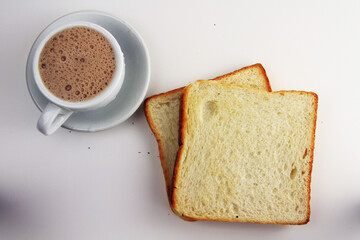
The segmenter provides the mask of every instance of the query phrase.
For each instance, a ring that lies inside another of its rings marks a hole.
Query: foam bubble
[[[72,86],[70,85],[66,85],[65,88],[66,91],[70,91],[72,88]]]

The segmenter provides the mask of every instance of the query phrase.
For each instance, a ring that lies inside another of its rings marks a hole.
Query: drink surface
[[[99,32],[91,28],[78,26],[66,29],[52,36],[45,45],[40,55],[39,62],[39,70],[42,81],[48,90],[57,97],[65,101],[74,102],[81,102],[89,100],[101,94],[110,84],[114,75],[116,66],[115,53],[109,41]]]

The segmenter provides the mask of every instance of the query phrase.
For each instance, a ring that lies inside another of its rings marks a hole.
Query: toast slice
[[[286,224],[304,224],[309,221],[310,213],[310,186],[314,147],[318,96],[313,92],[290,91],[269,92],[216,82],[203,80],[190,85],[184,89],[181,107],[182,116],[180,138],[181,142],[174,172],[172,203],[173,210],[180,216],[195,220],[206,220]]]
[[[172,187],[173,171],[179,146],[179,139],[178,135],[179,127],[179,114],[180,102],[183,88],[179,88],[171,91],[150,97],[145,100],[145,114],[150,127],[154,134],[158,143],[160,158],[166,185],[168,199],[170,202]],[[271,91],[271,87],[265,71],[262,65],[258,63],[235,71],[225,75],[214,78],[214,80],[231,84],[237,84],[262,89],[267,91]]]

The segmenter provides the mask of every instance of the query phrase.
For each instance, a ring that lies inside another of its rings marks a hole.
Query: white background
[[[360,72],[359,67],[360,45],[360,0],[252,1],[150,1],[126,0],[102,1],[84,0],[38,1],[0,0],[0,235],[0,240],[44,239],[48,240],[67,239],[228,239],[360,239],[360,204],[359,103]],[[97,10],[106,12],[127,21],[137,29],[147,44],[152,62],[152,73],[148,96],[180,87],[201,78],[211,78],[257,62],[261,62],[267,71],[273,90],[305,90],[317,92],[319,99],[318,119],[312,181],[311,218],[309,224],[302,226],[263,225],[257,224],[209,222],[185,222],[173,214],[168,205],[156,141],[149,128],[143,112],[143,106],[127,121],[117,127],[97,133],[82,133],[61,129],[53,135],[46,137],[37,132],[35,126],[40,113],[32,101],[25,84],[25,66],[28,53],[35,38],[50,22],[63,15],[77,10]]]

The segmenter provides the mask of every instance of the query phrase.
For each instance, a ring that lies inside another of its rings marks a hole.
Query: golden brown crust
[[[310,94],[314,96],[314,126],[312,136],[310,153],[309,170],[309,175],[307,191],[308,193],[308,213],[304,221],[300,222],[277,222],[245,221],[240,221],[235,219],[209,218],[195,218],[187,216],[179,212],[176,208],[176,196],[177,188],[176,188],[178,180],[177,177],[179,168],[181,163],[180,159],[182,155],[184,150],[183,145],[185,141],[186,124],[187,118],[186,109],[186,105],[187,97],[189,89],[192,84],[184,88],[181,100],[180,109],[182,116],[179,120],[180,129],[179,142],[180,146],[175,164],[173,178],[173,190],[171,198],[171,206],[174,212],[178,215],[194,221],[198,220],[209,221],[237,222],[244,222],[266,224],[296,225],[302,225],[307,224],[310,220],[310,216],[311,208],[310,210],[311,187],[311,175],[312,171],[313,159],[315,144],[315,134],[317,117],[318,97],[316,93],[312,92],[289,90],[285,90],[273,92],[274,94],[279,93],[282,95],[287,92],[295,92],[301,94]],[[263,90],[250,88],[245,86],[235,85],[230,84],[226,83],[215,83],[220,84],[237,87],[251,89],[258,91],[265,91]],[[200,82],[207,82],[207,80],[197,80]]]
[[[160,156],[160,159],[163,171],[166,187],[168,195],[168,200],[170,204],[171,199],[170,197],[169,190],[171,193],[172,184],[168,183],[166,178],[167,174],[167,170],[165,166],[165,158],[163,148],[163,146],[160,135],[154,124],[153,119],[151,115],[151,111],[149,110],[150,106],[150,102],[157,98],[166,97],[171,94],[176,93],[183,90],[183,88],[179,88],[167,92],[155,95],[150,97],[145,100],[145,106],[144,111],[145,109],[145,115],[149,125],[158,143],[158,147]]]
[[[311,93],[314,97],[314,121],[313,125],[314,124],[312,136],[310,154],[309,170],[308,189],[308,214],[306,219],[303,224],[305,224],[309,222],[310,221],[311,207],[310,209],[311,191],[311,175],[313,166],[313,162],[315,145],[315,137],[316,127],[317,117],[318,99],[318,95],[315,93],[311,92]]]
[[[256,67],[257,68],[261,71],[263,76],[264,76],[265,80],[266,88],[267,86],[267,91],[270,92],[272,91],[269,79],[268,78],[265,70],[261,63],[258,63],[251,65],[234,71],[224,75],[219,76],[210,80],[221,80],[222,78],[231,76],[235,75],[239,72],[243,71],[247,69]]]
[[[257,221],[242,221],[234,219],[226,219],[218,218],[214,219],[206,218],[192,218],[182,214],[182,218],[186,217],[188,219],[192,219],[192,221],[214,221],[225,222],[229,222],[250,223],[267,224],[271,224],[290,225],[303,225],[308,223],[309,222],[308,219],[303,222],[285,222],[275,221],[271,222]]]
[[[212,219],[208,218],[194,218],[181,214],[181,217],[184,218],[188,219],[192,219],[192,221],[210,221],[229,222],[250,223],[267,224],[271,224],[290,225],[303,225],[308,223],[309,221],[309,219],[308,218],[302,222],[287,222],[275,221],[271,222],[263,221],[243,221],[235,219],[217,218]],[[177,213],[178,215],[180,214],[178,213]]]
[[[186,87],[181,87],[173,90],[158,94],[152,96],[147,98],[145,101],[146,103],[146,101],[161,97],[165,97],[171,94],[176,93],[183,90]]]
[[[145,107],[144,109],[146,118],[150,127],[158,143],[158,147],[159,151],[161,164],[163,171],[166,187],[168,199],[170,206],[171,206],[171,198],[172,188],[172,184],[168,183],[166,178],[167,174],[167,170],[165,166],[165,158],[163,148],[163,146],[160,135],[154,124],[153,119],[151,115],[151,111],[149,109],[149,104],[153,99],[161,97],[166,97],[167,95],[175,93],[179,91],[182,91],[183,88],[179,88],[168,92],[155,95],[146,99],[145,102]],[[179,215],[183,220],[190,221],[196,221],[191,218],[188,218],[184,216]],[[174,211],[175,210],[171,207],[173,212],[178,215],[178,213]]]
[[[186,116],[184,106],[186,106],[186,101],[188,93],[188,88],[193,84],[191,84],[183,89],[183,93],[181,97],[180,108],[180,114],[181,112],[179,119],[179,149],[177,155],[177,157],[175,163],[173,176],[172,187],[173,187],[171,195],[171,199],[170,203],[172,208],[176,211],[179,216],[184,216],[183,214],[179,214],[176,209],[176,203],[174,200],[176,195],[177,175],[180,163],[181,162],[177,160],[181,158],[181,157],[183,153],[183,146],[185,135],[186,130],[186,126],[184,125],[187,119],[187,114]],[[186,216],[189,219],[193,219],[193,218]]]

